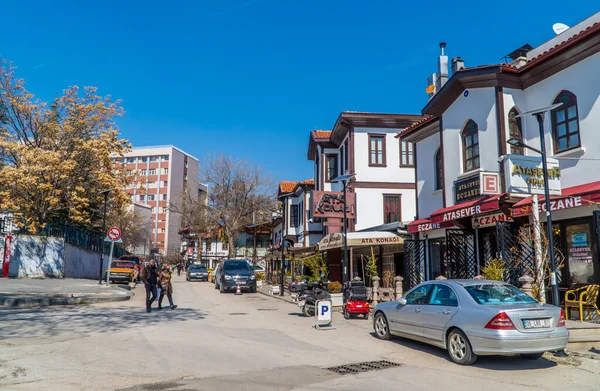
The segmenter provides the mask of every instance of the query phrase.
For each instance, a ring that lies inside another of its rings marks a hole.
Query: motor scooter
[[[315,316],[316,310],[316,302],[320,300],[331,300],[331,297],[327,289],[327,283],[321,281],[317,282],[313,282],[312,284],[308,285],[306,289],[301,291],[298,296],[298,306],[302,308],[302,312],[304,316],[309,317]]]

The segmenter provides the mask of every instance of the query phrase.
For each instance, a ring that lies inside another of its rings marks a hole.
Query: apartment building
[[[170,212],[170,204],[180,206],[184,191],[190,192],[190,197],[197,198],[199,191],[199,164],[198,159],[172,145],[162,146],[136,147],[130,152],[124,155],[122,162],[128,171],[135,171],[141,179],[141,187],[127,189],[133,203],[150,205],[152,218],[152,253],[164,255],[179,252],[181,239],[179,233],[181,226],[181,217],[175,213]]]

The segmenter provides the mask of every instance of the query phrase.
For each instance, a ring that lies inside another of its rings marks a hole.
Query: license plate
[[[550,328],[550,319],[530,319],[528,320],[523,320],[523,324],[525,329],[542,328]]]
[[[357,308],[361,308],[364,306],[360,305],[357,305]]]
[[[244,281],[237,282],[241,285],[245,285],[247,283],[245,281]]]

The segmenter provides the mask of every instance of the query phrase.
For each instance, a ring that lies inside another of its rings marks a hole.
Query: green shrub
[[[482,274],[486,279],[491,280],[500,281],[504,281],[504,275],[506,270],[504,261],[500,259],[491,259],[482,270]]]
[[[328,284],[328,291],[331,293],[340,293],[342,290],[342,285],[341,283],[337,281],[333,281]]]

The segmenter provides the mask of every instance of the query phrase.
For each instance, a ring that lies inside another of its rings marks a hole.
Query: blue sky
[[[506,54],[526,43],[536,46],[553,36],[551,25],[557,21],[572,25],[599,11],[592,0],[568,7],[556,0],[522,2],[513,4],[491,2],[314,0],[110,1],[15,1],[3,3],[1,56],[18,66],[17,75],[26,79],[28,90],[46,101],[70,85],[91,85],[99,87],[99,93],[122,99],[126,114],[119,122],[123,137],[138,145],[173,144],[202,160],[210,153],[224,153],[260,164],[278,180],[301,180],[312,176],[312,165],[306,158],[309,130],[331,128],[340,112],[345,110],[418,114],[428,99],[425,93],[427,75],[435,71],[440,42],[446,40],[448,57],[461,56],[468,66],[496,63]]]

